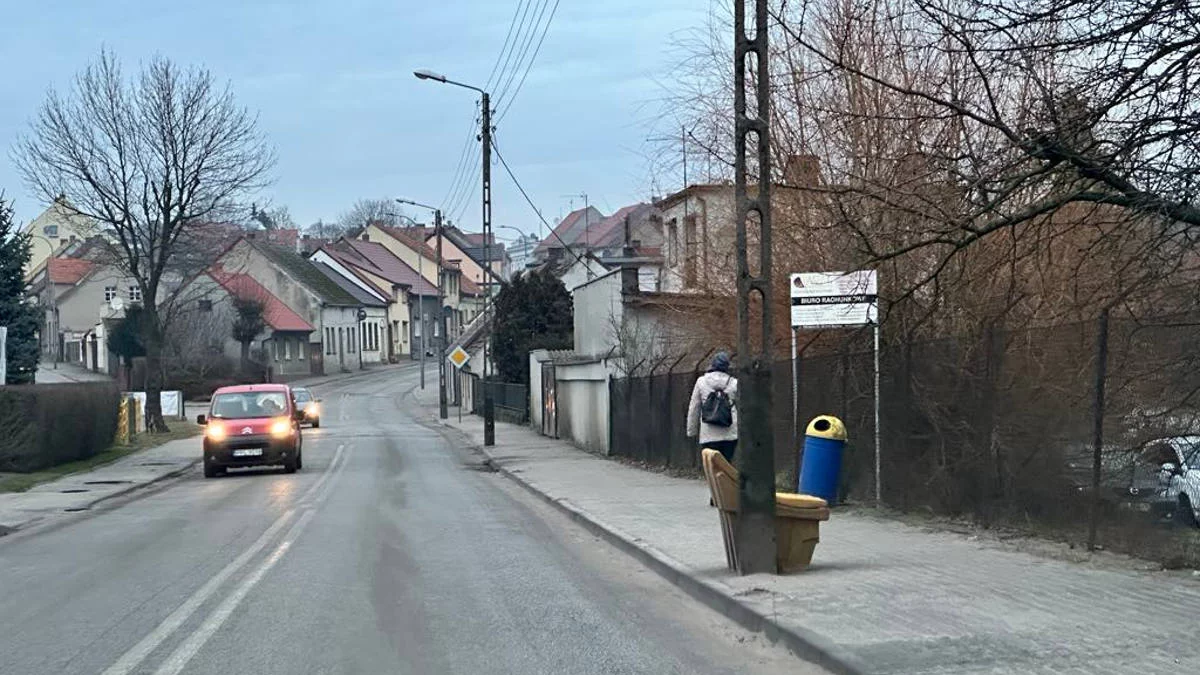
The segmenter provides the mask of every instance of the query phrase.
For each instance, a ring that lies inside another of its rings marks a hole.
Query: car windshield
[[[305,403],[311,400],[311,395],[308,390],[302,389],[295,389],[294,392],[294,398],[297,403]]]
[[[285,394],[281,392],[250,392],[217,394],[214,398],[212,405],[212,417],[224,419],[237,419],[270,417],[284,414],[287,408]]]
[[[1173,439],[1174,444],[1183,459],[1183,463],[1189,467],[1195,467],[1200,464],[1200,436],[1187,436]]]

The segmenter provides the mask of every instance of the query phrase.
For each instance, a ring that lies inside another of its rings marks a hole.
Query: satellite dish
[[[110,308],[114,311],[120,311],[124,309],[124,300],[119,296],[114,296],[109,303]]]

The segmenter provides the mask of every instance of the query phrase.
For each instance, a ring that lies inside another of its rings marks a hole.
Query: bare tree
[[[385,198],[380,199],[359,199],[346,211],[339,216],[337,225],[343,233],[352,232],[363,228],[370,222],[380,222],[386,225],[395,226],[400,225],[403,219],[403,213],[399,205],[392,200]]]
[[[266,230],[289,229],[296,229],[296,225],[287,207],[282,205],[260,209],[256,204],[251,204],[251,219],[260,225]]]
[[[111,243],[116,265],[136,281],[142,293],[147,367],[147,417],[150,430],[166,431],[159,400],[162,383],[161,357],[165,330],[179,302],[178,293],[190,275],[207,266],[212,247],[204,225],[229,218],[241,198],[265,185],[275,157],[257,128],[255,116],[235,103],[231,90],[218,84],[206,69],[182,68],[164,57],[154,58],[133,77],[126,78],[115,55],[106,51],[75,78],[71,91],[65,95],[52,90],[32,123],[30,133],[18,142],[13,155],[27,183],[47,202],[63,195],[71,210],[96,222],[101,235]]]
[[[240,344],[240,370],[244,374],[249,373],[250,353],[250,347],[253,342],[266,327],[266,323],[264,315],[265,305],[263,300],[256,297],[235,295],[232,299],[232,303],[235,317],[231,327],[231,337]]]

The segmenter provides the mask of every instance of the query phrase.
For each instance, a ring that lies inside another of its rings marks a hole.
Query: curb
[[[134,492],[167,480],[178,477],[192,470],[200,463],[200,459],[191,460],[185,465],[165,473],[145,482],[129,485],[111,493],[92,500],[77,508],[61,511],[61,513],[79,513],[89,511],[106,501],[126,496]],[[35,526],[46,520],[47,514],[39,514],[25,521],[15,524],[0,524],[0,536],[30,531],[31,526]]]
[[[713,582],[700,578],[675,559],[598,518],[564,498],[555,498],[531,481],[503,466],[484,446],[474,445],[498,472],[549,504],[555,507],[593,534],[598,536],[634,558],[701,603],[722,614],[749,630],[762,633],[772,642],[781,643],[797,656],[839,675],[861,675],[870,671],[858,657],[813,631],[783,624],[754,606],[728,593]],[[438,420],[442,425],[463,433],[455,427]]]
[[[189,461],[186,465],[163,474],[143,483],[134,484],[104,496],[98,498],[88,503],[82,510],[90,510],[94,507],[108,500],[125,496],[135,491],[175,477],[181,476],[195,468],[201,461],[201,459],[194,459]]]

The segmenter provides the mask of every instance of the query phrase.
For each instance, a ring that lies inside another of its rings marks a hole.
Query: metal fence
[[[990,330],[974,336],[892,345],[881,353],[881,484],[884,503],[896,508],[970,517],[986,525],[1011,526],[1160,559],[1167,564],[1200,564],[1200,537],[1195,529],[1178,524],[1189,519],[1166,501],[1179,498],[1158,488],[1158,466],[1148,466],[1147,441],[1200,433],[1200,324],[1176,317],[1152,322],[1117,319],[1022,331]],[[874,368],[869,334],[848,333],[838,350],[799,360],[798,399],[793,407],[791,362],[781,361],[771,367],[777,483],[794,485],[804,424],[817,414],[834,414],[844,419],[851,434],[844,463],[842,493],[849,500],[870,500],[874,492]],[[695,441],[685,437],[686,411],[697,372],[687,369],[613,380],[610,386],[612,453],[659,465],[694,469],[699,465]],[[1148,485],[1133,484],[1149,475]]]
[[[515,424],[527,424],[529,420],[529,401],[528,388],[521,384],[493,382],[489,385],[492,390],[496,419]],[[481,380],[475,376],[476,386],[472,387],[474,408],[477,414],[482,414],[484,393]]]

